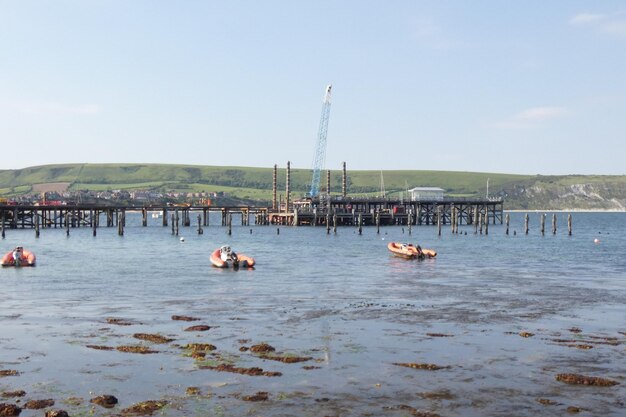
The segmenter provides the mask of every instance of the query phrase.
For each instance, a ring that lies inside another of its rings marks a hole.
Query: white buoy
[[[184,237],[180,237],[180,242],[184,242],[185,241]]]
[[[600,242],[601,241],[597,238],[595,238],[594,241],[595,244],[599,244]]]

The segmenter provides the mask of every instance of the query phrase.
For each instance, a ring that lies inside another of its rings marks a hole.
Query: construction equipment
[[[322,109],[314,158],[313,165],[313,173],[310,194],[311,197],[316,197],[319,192],[321,170],[324,168],[326,151],[327,134],[330,108],[331,91],[332,85],[328,85],[326,88]]]

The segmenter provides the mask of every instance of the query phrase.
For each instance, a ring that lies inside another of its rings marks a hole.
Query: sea
[[[540,212],[529,212],[530,231],[524,234],[524,212],[512,212],[508,236],[502,224],[489,225],[488,234],[475,233],[474,226],[461,226],[456,235],[445,225],[439,237],[436,226],[394,226],[357,228],[344,226],[328,233],[324,226],[233,226],[231,236],[216,216],[200,235],[196,226],[181,227],[177,236],[157,218],[148,217],[149,227],[141,227],[141,214],[128,213],[123,237],[116,228],[99,227],[94,238],[91,228],[43,229],[37,239],[33,230],[8,230],[0,243],[1,254],[21,245],[37,254],[37,266],[0,269],[0,403],[20,406],[22,417],[44,415],[33,400],[48,400],[46,410],[65,410],[72,416],[138,415],[138,410],[160,416],[497,416],[626,415],[626,213],[572,213],[572,235],[567,234],[567,212],[557,212],[557,233],[551,233],[552,213],[546,213],[546,234],[539,232]],[[223,244],[256,259],[255,269],[217,269],[209,261],[210,253]],[[410,260],[394,257],[386,247],[390,241],[416,244],[438,251],[434,259]],[[112,395],[119,401],[110,409],[90,401],[101,395]],[[212,345],[199,353],[191,344]],[[149,341],[149,335],[166,339]]]

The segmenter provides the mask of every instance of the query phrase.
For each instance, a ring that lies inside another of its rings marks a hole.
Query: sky
[[[345,160],[348,170],[437,170],[550,175],[585,174],[626,175],[626,1],[595,2],[574,0],[532,1],[367,1],[185,0],[0,0],[0,139],[3,147],[0,170],[59,163],[161,163],[228,166],[281,167],[312,168],[326,84],[333,84],[324,169],[340,169]]]

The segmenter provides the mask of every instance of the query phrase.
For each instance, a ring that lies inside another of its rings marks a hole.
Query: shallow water
[[[563,415],[568,406],[578,407],[589,415],[622,415],[626,398],[626,213],[574,213],[574,236],[567,236],[565,214],[559,213],[557,235],[538,233],[539,214],[531,213],[530,235],[523,235],[523,213],[511,213],[510,235],[505,235],[503,225],[489,225],[489,235],[475,235],[473,227],[462,227],[456,236],[445,226],[440,238],[434,226],[402,227],[364,228],[362,236],[351,226],[327,235],[324,227],[286,227],[266,226],[233,227],[232,237],[221,226],[209,226],[199,236],[193,227],[180,229],[185,242],[152,219],[149,228],[140,227],[140,216],[129,214],[124,237],[117,236],[117,228],[100,228],[95,239],[89,228],[72,229],[68,238],[63,229],[44,229],[37,240],[32,230],[9,230],[0,244],[2,254],[19,244],[38,254],[37,268],[2,268],[0,276],[3,288],[0,303],[0,370],[17,370],[20,375],[0,377],[0,391],[26,390],[25,398],[0,398],[0,402],[23,404],[30,399],[55,399],[55,408],[68,410],[71,415],[112,415],[140,401],[165,399],[169,403],[157,415],[221,415],[306,416],[417,415],[418,410],[444,416]],[[222,270],[210,267],[209,252],[222,244],[230,244],[236,251],[256,257],[256,270]],[[387,241],[409,241],[438,251],[437,258],[420,262],[391,257],[386,248]],[[289,364],[261,358],[240,348],[261,343],[273,345],[279,355],[311,357],[309,361]],[[622,383],[611,387],[568,385],[554,378],[562,372],[604,377]],[[277,377],[244,375],[199,368],[220,363],[283,373]],[[202,362],[186,356],[182,344],[211,343],[218,348]],[[93,349],[86,346],[142,345],[159,352],[149,355]],[[89,403],[89,399],[101,394],[114,394],[121,402],[111,411]],[[155,344],[132,337],[136,333],[157,333],[176,340],[166,344]],[[445,368],[438,370],[411,369],[394,363],[436,364]],[[244,396],[266,391],[270,399],[262,402],[243,401]],[[212,326],[207,332],[189,332],[184,329],[197,323]],[[186,315],[202,319],[194,322],[172,321],[171,315]],[[42,416],[42,410],[24,410],[20,416]],[[130,323],[127,327],[106,322],[113,317]],[[186,395],[187,387],[199,387],[199,395]],[[71,396],[83,399],[79,404],[66,403]],[[594,346],[588,350],[570,346],[576,344]],[[553,405],[540,404],[539,399],[553,400]],[[518,335],[522,331],[535,334],[529,338]]]

